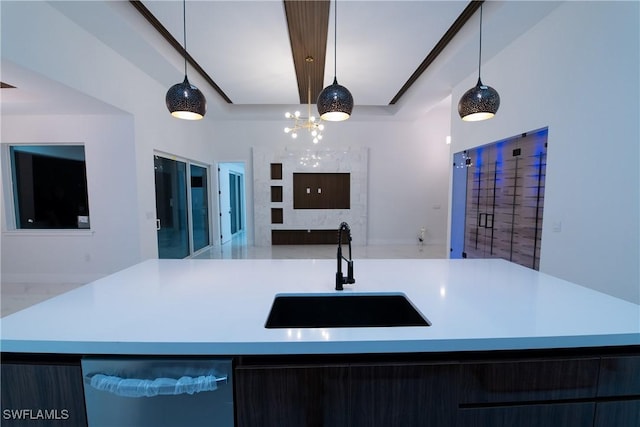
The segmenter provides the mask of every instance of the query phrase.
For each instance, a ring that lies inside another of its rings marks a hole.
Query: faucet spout
[[[355,279],[353,273],[353,262],[351,252],[351,240],[352,240],[350,227],[346,222],[342,222],[339,227],[338,234],[337,261],[336,284],[335,290],[343,290],[343,284],[355,284]],[[342,249],[342,233],[347,232],[348,242],[348,251],[349,249],[348,259],[343,256]],[[342,262],[343,260],[347,262],[347,277],[344,277],[342,273]]]

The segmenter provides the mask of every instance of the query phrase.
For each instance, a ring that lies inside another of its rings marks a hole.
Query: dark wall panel
[[[350,209],[350,173],[293,173],[293,193],[294,198],[293,205],[294,209]]]

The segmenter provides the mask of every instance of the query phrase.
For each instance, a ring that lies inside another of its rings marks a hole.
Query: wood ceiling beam
[[[149,10],[144,6],[140,0],[130,0],[130,4],[157,30],[160,35],[164,37],[167,41],[202,77],[228,104],[232,104],[233,102],[200,65],[171,34]]]
[[[472,0],[467,6],[423,61],[410,77],[407,81],[390,102],[389,105],[395,104],[401,97],[417,80],[446,47],[465,24],[482,4],[485,0]]]
[[[319,94],[324,87],[324,74],[327,44],[327,37],[330,8],[330,0],[283,0],[296,76],[298,85],[300,104],[315,103]],[[306,58],[312,58],[311,62]],[[310,88],[310,100],[308,94]]]

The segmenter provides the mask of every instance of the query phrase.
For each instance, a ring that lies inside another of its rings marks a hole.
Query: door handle
[[[486,227],[486,213],[479,213],[478,218],[478,227]],[[483,224],[483,220],[484,218],[484,222]]]
[[[486,228],[493,229],[493,220],[494,214],[486,214],[485,227]]]
[[[161,221],[158,217],[156,220],[156,229],[157,231],[161,230]]]

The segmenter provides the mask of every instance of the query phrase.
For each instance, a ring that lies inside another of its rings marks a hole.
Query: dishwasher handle
[[[191,394],[208,391],[215,391],[218,387],[218,383],[227,383],[227,376],[204,375],[195,377],[185,376],[178,378],[163,378],[147,379],[125,378],[102,374],[94,374],[89,377],[85,377],[91,386],[96,389],[124,397],[151,397],[161,395],[170,395]]]

